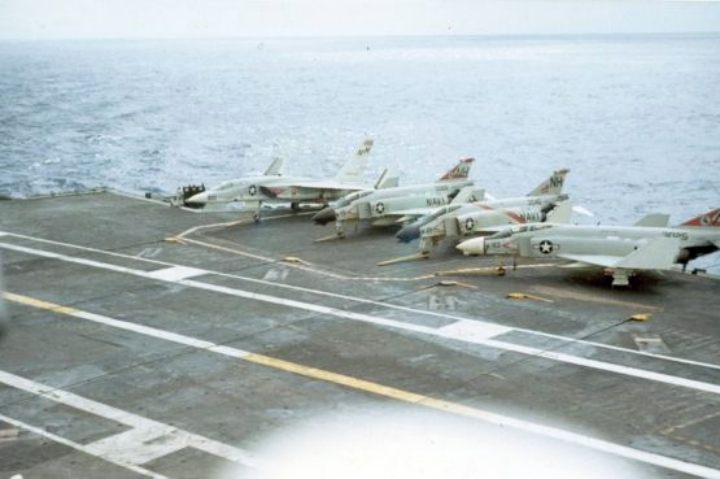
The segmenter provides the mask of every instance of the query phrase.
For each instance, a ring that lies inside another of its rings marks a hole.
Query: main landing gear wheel
[[[292,202],[291,205],[291,210],[295,212],[299,212],[300,211],[300,207],[299,203],[295,202]]]
[[[259,223],[261,220],[260,214],[258,213],[254,213],[253,216],[253,220],[255,223]]]

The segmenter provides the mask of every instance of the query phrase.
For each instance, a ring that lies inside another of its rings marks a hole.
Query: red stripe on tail
[[[709,211],[704,214],[687,221],[681,224],[681,226],[709,227],[720,227],[720,208]]]

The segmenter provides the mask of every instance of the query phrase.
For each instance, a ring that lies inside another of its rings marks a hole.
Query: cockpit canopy
[[[457,210],[463,205],[447,205],[439,208],[434,212],[421,217],[415,221],[414,226],[423,226],[428,224],[447,214]]]

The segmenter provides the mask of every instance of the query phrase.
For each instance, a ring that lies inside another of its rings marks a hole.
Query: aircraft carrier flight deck
[[[343,240],[313,242],[333,231],[311,223],[309,213],[273,209],[256,225],[249,212],[199,213],[110,192],[0,201],[0,244],[9,321],[0,346],[0,478],[117,477],[213,478],[232,468],[241,478],[273,461],[259,447],[265,439],[297,424],[312,424],[317,417],[356,417],[359,429],[367,419],[398,411],[421,415],[430,434],[437,423],[520,435],[538,443],[558,444],[581,457],[601,457],[626,465],[640,477],[720,477],[720,280],[706,275],[675,272],[634,277],[631,288],[613,288],[602,272],[563,269],[549,262],[522,261],[515,270],[507,263],[501,276],[496,258],[465,258],[449,244],[427,259],[378,267],[378,262],[414,253],[415,245],[401,244],[384,228],[350,230]]]

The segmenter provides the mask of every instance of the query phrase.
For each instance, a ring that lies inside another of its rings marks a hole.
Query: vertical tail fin
[[[481,201],[484,197],[485,193],[483,189],[478,190],[473,186],[466,186],[459,190],[459,191],[452,200],[449,204],[454,205],[463,204],[477,201]]]
[[[284,158],[279,157],[275,157],[264,173],[265,176],[282,176],[283,169],[284,165]]]
[[[454,167],[443,175],[438,181],[448,181],[468,178],[469,173],[473,163],[475,161],[474,158],[464,158],[459,161]]]
[[[678,226],[705,227],[720,227],[720,208],[717,208],[689,220],[688,220]]]
[[[572,215],[573,209],[573,205],[569,200],[565,200],[555,205],[554,208],[547,213],[545,221],[549,223],[553,223],[564,224],[569,223]]]
[[[362,144],[355,154],[341,169],[335,179],[341,182],[357,182],[361,180],[365,172],[368,161],[368,157],[374,143],[371,138],[367,138]]]
[[[663,228],[668,226],[669,218],[670,217],[668,214],[656,213],[652,213],[647,215],[635,223],[633,226],[644,227],[663,227]]]
[[[563,193],[562,191],[566,175],[569,173],[569,169],[562,169],[556,171],[546,180],[529,193],[528,196],[535,196],[557,194]]]
[[[386,168],[382,173],[378,179],[375,184],[374,189],[384,189],[397,187],[399,184],[399,180],[398,176],[392,174],[390,170]]]

